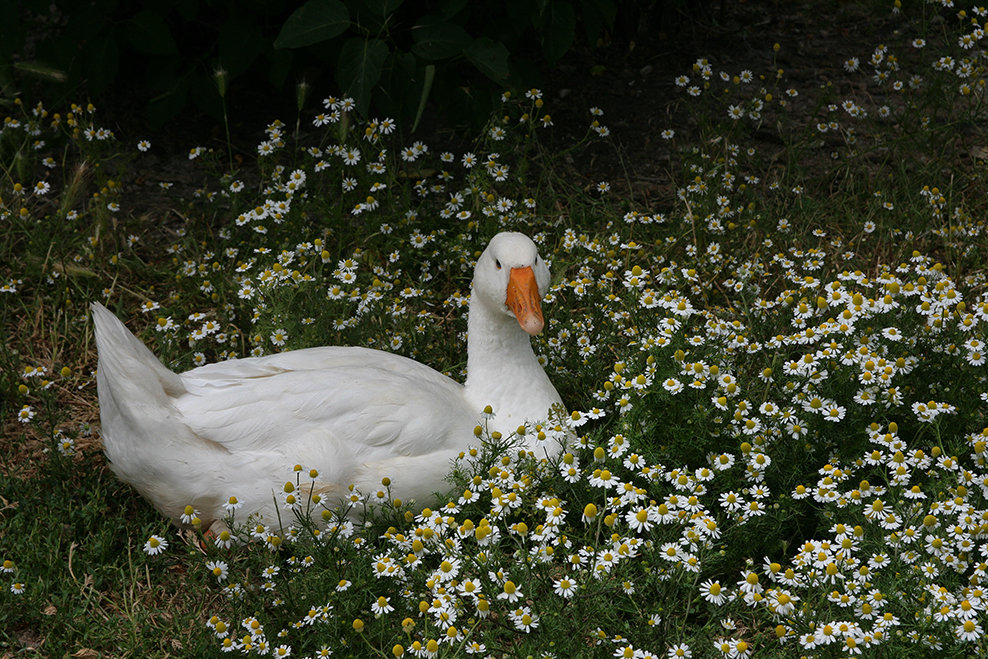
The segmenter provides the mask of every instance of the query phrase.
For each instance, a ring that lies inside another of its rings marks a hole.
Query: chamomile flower
[[[502,592],[497,595],[497,599],[502,600],[506,600],[513,603],[523,597],[522,592],[512,580],[506,580],[504,583]]]
[[[199,518],[199,511],[192,506],[188,504],[184,509],[180,517],[181,522],[185,524],[191,524],[194,520]]]
[[[680,643],[670,647],[666,655],[668,659],[691,659],[693,655],[690,646],[684,643]]]
[[[716,605],[720,605],[727,601],[727,596],[719,582],[708,579],[700,584],[700,595],[707,601]]]
[[[286,330],[282,329],[278,329],[273,332],[269,337],[272,344],[279,347],[285,345],[288,338]]]
[[[565,599],[569,599],[573,597],[578,589],[577,583],[569,577],[564,577],[554,580],[553,588],[555,593]]]
[[[979,623],[972,619],[968,619],[955,627],[954,630],[956,637],[963,642],[974,642],[980,640],[983,636],[983,630]]]
[[[515,610],[509,615],[518,630],[528,633],[539,626],[539,616],[532,613],[530,607],[524,606]]]
[[[29,405],[24,405],[18,413],[18,420],[22,423],[28,423],[34,418],[35,414],[33,407]]]
[[[236,496],[230,496],[222,505],[225,511],[229,514],[233,513],[242,506],[242,502],[240,502]]]
[[[380,596],[371,606],[372,612],[376,615],[383,615],[391,612],[395,610],[394,607],[390,605],[388,597]]]
[[[153,556],[157,555],[167,550],[169,544],[167,540],[158,535],[152,535],[146,542],[143,549],[146,554]]]
[[[214,536],[214,542],[217,547],[221,549],[228,549],[234,545],[234,537],[229,530],[224,529]]]
[[[229,570],[228,564],[223,561],[215,560],[217,561],[211,561],[206,563],[206,569],[216,578],[218,582],[222,582],[228,578]]]

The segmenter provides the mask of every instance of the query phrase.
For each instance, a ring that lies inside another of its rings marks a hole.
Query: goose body
[[[425,504],[442,488],[452,459],[477,441],[473,430],[480,423],[507,436],[523,424],[544,421],[560,398],[534,355],[529,338],[543,329],[540,301],[549,283],[549,271],[530,238],[518,233],[495,235],[475,267],[469,308],[467,380],[463,385],[414,360],[382,351],[356,347],[321,347],[209,364],[177,375],[168,369],[106,308],[95,302],[92,307],[99,358],[97,380],[104,449],[114,472],[178,525],[187,505],[196,508],[205,529],[229,515],[223,506],[233,495],[241,505],[235,519],[258,515],[274,526],[292,521],[292,513],[282,506],[283,487],[296,464],[319,472],[311,487],[331,507],[349,496],[351,483],[366,494],[379,490],[382,478],[390,477],[392,496]],[[559,450],[558,444],[537,441],[528,434],[529,449],[549,454]],[[490,404],[496,416],[484,422],[483,409]]]

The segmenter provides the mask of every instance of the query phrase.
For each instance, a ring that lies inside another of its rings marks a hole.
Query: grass
[[[692,119],[662,131],[672,153],[676,195],[649,209],[610,193],[606,181],[590,192],[572,186],[562,154],[542,147],[552,108],[539,94],[514,93],[468,155],[405,141],[383,121],[364,122],[331,98],[300,134],[273,120],[250,165],[234,171],[225,152],[192,146],[187,166],[202,183],[189,188],[132,177],[145,153],[144,136],[112,135],[92,107],[51,108],[16,98],[0,133],[0,327],[0,403],[4,448],[0,455],[1,649],[8,654],[51,656],[212,656],[229,652],[283,656],[695,656],[969,656],[985,652],[988,503],[986,165],[978,127],[985,118],[984,55],[963,41],[978,39],[984,12],[925,4],[897,10],[885,41],[848,56],[846,79],[820,88],[793,89],[780,71],[725,71],[703,58],[681,76],[673,115]],[[363,345],[402,353],[462,379],[464,311],[473,258],[504,227],[531,234],[554,270],[545,331],[534,343],[573,417],[540,428],[551,434],[568,424],[580,438],[552,465],[511,449],[511,438],[487,439],[483,450],[460,456],[450,476],[449,505],[426,511],[392,500],[386,488],[364,494],[380,504],[364,525],[305,519],[284,539],[268,528],[251,542],[225,549],[178,532],[108,470],[100,450],[89,300],[103,300],[176,371],[211,361],[325,344]],[[568,153],[607,137],[606,116],[588,112],[587,138]],[[153,187],[166,204],[144,204]]]

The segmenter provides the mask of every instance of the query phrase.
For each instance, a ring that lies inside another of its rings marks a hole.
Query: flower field
[[[499,112],[464,152],[408,138],[391,118],[362,119],[346,96],[330,96],[288,120],[271,119],[249,157],[234,162],[227,147],[188,146],[186,184],[131,175],[155,150],[154,136],[118,134],[102,123],[99,107],[14,99],[0,131],[0,423],[0,651],[4,656],[543,657],[965,657],[988,653],[988,161],[984,8],[944,2],[881,3],[889,34],[841,61],[843,80],[801,87],[784,68],[728,70],[699,52],[690,70],[668,72],[676,93],[669,124],[652,136],[671,151],[673,194],[647,204],[615,193],[609,180],[582,187],[560,173],[589,147],[612,138],[605,109],[586,108],[586,137],[562,153],[545,146],[553,129],[553,89],[505,92]],[[503,229],[531,235],[554,275],[543,304],[547,326],[532,342],[568,410],[518,432],[566,445],[555,460],[518,449],[518,437],[480,433],[484,446],[451,456],[448,487],[435,502],[397,501],[384,480],[378,491],[352,491],[350,516],[305,496],[311,466],[285,464],[284,530],[232,514],[232,533],[204,538],[191,505],[181,533],[110,472],[100,449],[90,300],[106,303],[172,370],[319,345],[359,345],[406,355],[463,381],[467,303],[474,262],[490,238]],[[773,59],[793,44],[764,44]]]

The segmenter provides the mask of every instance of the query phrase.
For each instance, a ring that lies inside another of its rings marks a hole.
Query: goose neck
[[[472,293],[469,310],[468,325],[468,349],[467,384],[491,378],[503,378],[507,372],[534,369],[541,370],[531,346],[529,335],[523,331],[514,317],[491,308]]]

